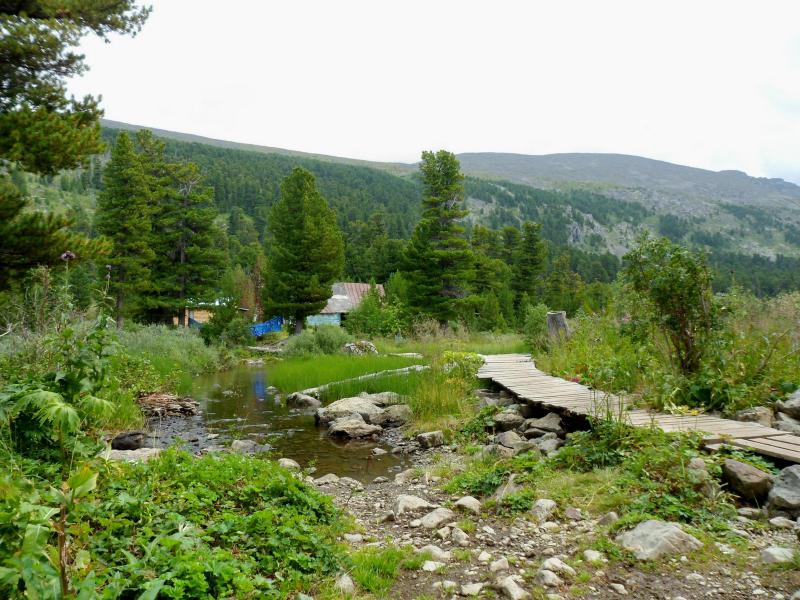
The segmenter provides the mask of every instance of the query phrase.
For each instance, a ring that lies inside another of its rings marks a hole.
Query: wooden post
[[[559,341],[563,339],[568,339],[571,335],[566,317],[566,311],[549,311],[546,317],[549,337],[553,341]]]

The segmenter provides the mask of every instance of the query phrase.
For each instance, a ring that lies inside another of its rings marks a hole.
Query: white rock
[[[421,520],[422,526],[427,529],[436,529],[445,523],[453,520],[455,516],[454,512],[444,507],[440,507],[425,515]]]
[[[479,514],[481,510],[481,505],[480,501],[475,498],[471,496],[464,496],[458,500],[454,505],[458,508],[470,512],[474,514]]]
[[[499,579],[495,582],[495,587],[506,596],[510,600],[523,600],[529,598],[530,594],[521,588],[513,578],[512,576],[507,576],[507,577]]]
[[[314,484],[318,485],[318,486],[335,484],[339,482],[339,477],[332,473],[330,473],[325,475],[314,480]]]
[[[102,456],[108,460],[112,461],[131,462],[145,462],[159,455],[162,449],[158,448],[154,448],[144,447],[133,450],[116,450],[110,449],[102,453]]]
[[[768,520],[772,527],[780,529],[793,529],[796,525],[795,521],[792,520],[785,517],[775,517]]]
[[[451,528],[446,526],[437,530],[436,534],[438,538],[444,540],[448,539],[451,535]]]
[[[540,569],[537,573],[534,582],[538,585],[546,587],[557,587],[563,584],[563,580],[554,572],[544,569]]]
[[[588,562],[596,563],[604,561],[604,555],[600,552],[592,549],[588,549],[583,552],[583,558]]]
[[[769,564],[776,564],[790,562],[793,560],[793,551],[788,548],[784,548],[776,546],[772,546],[762,550],[761,555],[762,562]]]
[[[424,562],[422,566],[422,570],[428,572],[434,572],[446,566],[445,563],[441,562],[428,560]]]
[[[385,449],[378,447],[376,447],[372,449],[372,454],[375,456],[379,456],[384,455],[388,453]]]
[[[462,584],[460,592],[462,596],[475,596],[479,595],[483,588],[485,584],[477,582],[477,583]]]
[[[468,546],[470,542],[470,538],[464,531],[457,527],[452,529],[451,536],[453,542],[463,547]]]
[[[396,517],[398,517],[406,512],[412,512],[424,509],[434,508],[434,505],[419,497],[411,495],[401,494],[395,500],[393,511]]]
[[[422,526],[422,523],[420,519],[415,519],[409,522],[409,527],[414,528],[418,528]]]
[[[417,477],[417,473],[415,469],[408,469],[396,474],[394,478],[394,482],[401,485],[405,484],[410,482]]]
[[[545,523],[555,511],[557,507],[556,502],[550,499],[537,499],[535,502],[531,510],[532,515],[535,520],[540,523]]]
[[[418,554],[428,554],[432,560],[441,562],[445,562],[449,561],[451,557],[451,553],[443,550],[439,547],[434,545],[429,544],[421,548],[418,552]]]
[[[649,520],[639,524],[632,530],[617,536],[616,541],[622,546],[633,553],[640,560],[654,559],[669,554],[699,549],[704,544],[684,531],[676,524],[655,520]]]
[[[352,580],[348,574],[342,573],[336,580],[334,584],[334,588],[339,591],[346,595],[352,595],[355,591],[355,586]]]
[[[611,583],[609,586],[613,591],[621,595],[626,595],[628,594],[627,590],[624,586],[624,585],[617,583]]]
[[[293,470],[300,470],[301,466],[297,462],[292,459],[286,458],[280,458],[278,461],[278,465],[286,469]]]
[[[551,521],[547,521],[541,525],[541,529],[547,532],[551,533],[558,532],[561,528],[559,524]]]
[[[359,438],[370,436],[383,431],[380,426],[368,423],[364,419],[360,414],[355,413],[338,418],[331,422],[328,429],[328,433],[332,436],[336,437]]]
[[[363,536],[360,534],[344,534],[344,539],[350,543],[359,543],[363,541]]]
[[[503,557],[499,559],[490,563],[490,571],[493,573],[500,571],[504,571],[509,569],[509,563],[506,557]]]
[[[482,551],[479,555],[477,560],[480,562],[485,563],[490,561],[491,560],[491,556],[488,552],[484,551]]]
[[[384,412],[382,408],[378,407],[373,403],[366,399],[357,397],[339,399],[325,407],[318,408],[315,416],[318,423],[325,425],[343,417],[359,414],[366,423],[378,424]]]
[[[543,570],[551,571],[563,575],[575,576],[576,572],[572,567],[555,557],[552,557],[545,560],[540,567]]]

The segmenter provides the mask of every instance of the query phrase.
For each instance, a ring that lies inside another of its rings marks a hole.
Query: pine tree
[[[317,313],[324,307],[331,294],[331,286],[342,272],[344,265],[344,242],[333,211],[317,189],[314,176],[305,169],[297,168],[282,182],[280,199],[271,210],[268,229],[270,235],[265,293],[265,309],[268,314],[279,314],[294,319],[296,334],[302,330],[306,316]]]
[[[118,136],[104,175],[104,189],[98,196],[95,226],[98,232],[113,241],[113,250],[107,261],[111,267],[110,278],[110,294],[115,298],[117,323],[121,325],[125,316],[134,314],[141,294],[149,287],[150,270],[149,266],[155,257],[151,246],[152,208],[149,202],[149,194],[141,162],[127,133],[123,132]]]
[[[421,169],[424,190],[423,214],[413,233],[406,249],[405,266],[412,307],[422,313],[430,315],[444,324],[455,316],[459,301],[465,297],[472,274],[472,253],[468,245],[461,222],[468,213],[464,206],[463,176],[460,171],[460,165],[454,154],[442,150],[436,153],[423,151]]]
[[[546,248],[540,236],[541,225],[533,222],[524,222],[521,237],[513,256],[513,273],[512,286],[516,294],[518,306],[523,294],[527,294],[529,298],[535,297],[540,275],[545,265]]]

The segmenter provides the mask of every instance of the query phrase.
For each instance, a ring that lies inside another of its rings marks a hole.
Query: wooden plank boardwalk
[[[483,355],[485,362],[478,372],[478,377],[491,380],[528,403],[567,415],[579,415],[601,418],[607,416],[622,417],[634,426],[656,426],[667,432],[692,431],[704,432],[706,446],[712,448],[728,445],[748,449],[764,455],[800,464],[800,436],[753,423],[736,421],[703,414],[692,415],[672,415],[638,409],[629,409],[624,398],[591,389],[578,383],[551,376],[537,369],[530,356],[523,354],[504,354],[500,355]]]

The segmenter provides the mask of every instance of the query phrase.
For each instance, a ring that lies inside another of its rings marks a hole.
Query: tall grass
[[[424,373],[418,386],[408,397],[408,402],[414,417],[414,427],[419,430],[446,429],[457,429],[477,413],[477,400],[472,393],[477,381],[463,378],[446,372],[440,368],[433,368]]]
[[[424,372],[413,371],[403,374],[389,375],[366,380],[345,382],[327,387],[320,396],[321,400],[326,403],[343,398],[356,396],[362,392],[371,393],[377,393],[387,391],[395,392],[406,397],[416,392],[424,379]]]
[[[373,340],[380,352],[388,353],[402,353],[415,352],[430,357],[447,350],[455,351],[474,352],[481,354],[493,354],[524,353],[528,351],[525,341],[519,334],[507,334],[456,332],[432,332],[418,334],[411,338],[404,339],[388,338],[380,338]]]
[[[267,378],[270,384],[276,387],[283,393],[289,393],[385,370],[401,368],[416,364],[424,364],[424,360],[406,357],[369,355],[369,356],[323,355],[308,357],[290,358],[267,368]],[[366,385],[373,385],[363,381],[359,391]]]

